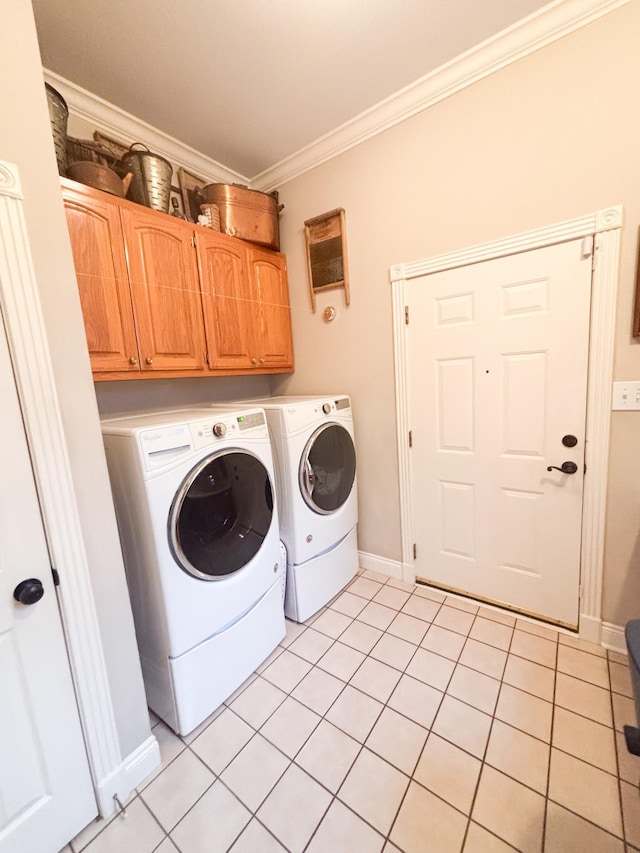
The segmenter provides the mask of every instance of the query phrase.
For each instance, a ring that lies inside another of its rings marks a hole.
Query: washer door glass
[[[226,451],[207,458],[197,465],[185,479],[173,502],[169,517],[169,539],[172,552],[180,567],[196,577],[211,580],[229,575],[243,568],[259,551],[269,530],[273,514],[273,494],[269,474],[261,461],[248,452]]]
[[[336,424],[324,425],[314,432],[306,446],[301,459],[299,471],[299,482],[302,496],[309,507],[320,514],[331,514],[341,507],[349,497],[353,486],[356,470],[355,446],[347,430]]]

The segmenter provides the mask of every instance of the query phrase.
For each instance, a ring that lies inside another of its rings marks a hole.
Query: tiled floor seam
[[[462,851],[466,843],[474,809],[484,769],[486,765],[486,758],[493,728],[496,719],[495,714],[503,681],[501,679],[501,684],[491,718],[491,722],[487,736],[485,747],[481,761],[481,764],[472,799],[469,807],[469,811],[467,817],[467,822],[461,848]],[[511,636],[507,653],[507,660],[513,641],[514,631]],[[504,840],[502,836],[496,836]]]
[[[332,805],[336,799],[361,820],[375,831],[378,835],[382,837],[382,833],[350,806],[340,799],[339,793],[355,763],[365,748],[367,740],[371,734],[385,710],[389,709],[415,724],[416,720],[391,707],[388,703],[396,688],[394,687],[390,694],[384,702],[352,684],[353,680],[362,667],[368,659],[379,660],[372,657],[372,653],[378,644],[385,635],[396,636],[389,631],[390,624],[385,628],[380,628],[376,625],[370,625],[370,623],[358,618],[359,614],[354,617],[347,614],[342,614],[350,619],[349,623],[336,637],[330,634],[326,634],[322,631],[318,629],[314,629],[315,631],[331,641],[328,647],[317,661],[310,661],[293,651],[291,653],[310,665],[309,671],[297,681],[295,685],[289,690],[283,690],[273,683],[265,675],[263,670],[257,677],[261,677],[268,683],[281,690],[284,695],[282,699],[268,716],[261,724],[259,729],[255,729],[252,724],[253,733],[249,740],[236,754],[227,764],[220,774],[216,774],[206,763],[206,762],[191,749],[192,744],[196,742],[197,738],[187,744],[181,737],[184,748],[188,748],[213,775],[213,780],[203,793],[185,813],[171,830],[173,832],[176,826],[180,823],[203,796],[209,791],[216,781],[220,781],[221,783],[233,796],[252,816],[243,827],[230,845],[236,844],[238,840],[244,832],[251,821],[254,817],[263,827],[264,825],[256,816],[257,812],[268,798],[277,784],[293,763],[311,779],[318,785],[328,792],[330,796],[329,804],[317,822],[311,835],[304,847],[305,851],[308,848]],[[302,743],[298,746],[297,750],[292,758],[284,753],[277,745],[272,743],[266,735],[261,734],[273,747],[285,757],[288,763],[285,768],[275,781],[258,806],[255,810],[247,807],[242,800],[220,777],[220,776],[250,742],[254,739],[256,734],[261,733],[261,730],[282,705],[289,697],[306,708],[308,707],[311,711],[319,717],[319,719],[312,730]],[[374,722],[372,724],[362,742],[358,742],[359,748],[355,756],[349,766],[335,794],[315,778],[297,763],[296,759],[305,746],[316,731],[318,727],[323,720],[336,728],[344,734],[351,738],[350,734],[340,727],[326,719],[327,715],[343,693],[347,686],[372,699],[380,704],[380,708]],[[499,690],[502,690],[502,685],[509,683],[504,681],[504,677],[506,662],[510,654],[534,664],[545,667],[554,671],[553,691],[553,700],[548,704],[552,704],[551,719],[551,742],[547,744],[547,742],[527,732],[526,733],[547,745],[551,749],[559,749],[553,746],[553,724],[555,717],[555,707],[563,707],[556,703],[556,699],[558,672],[557,664],[560,645],[586,653],[590,653],[595,658],[603,659],[601,655],[594,655],[587,649],[582,649],[571,646],[567,643],[563,643],[559,642],[559,638],[556,638],[556,668],[551,667],[544,663],[524,657],[521,655],[515,655],[511,650],[517,626],[509,626],[512,632],[508,650],[506,652],[505,665],[502,669],[502,676],[498,679],[483,671],[467,664],[461,664],[459,660],[468,644],[469,639],[475,639],[470,637],[471,632],[478,619],[486,618],[486,614],[481,614],[479,609],[474,615],[469,629],[466,633],[454,632],[464,637],[464,641],[461,652],[456,660],[451,661],[451,658],[447,658],[437,652],[427,649],[426,650],[444,660],[448,660],[454,664],[452,672],[447,681],[445,689],[436,688],[421,679],[407,673],[408,669],[415,658],[419,649],[425,649],[420,643],[413,642],[402,637],[397,638],[412,646],[413,650],[406,664],[401,668],[396,665],[389,664],[385,661],[380,661],[385,665],[390,667],[400,674],[400,679],[404,676],[428,686],[442,695],[440,699],[429,728],[420,726],[427,731],[427,736],[417,759],[414,764],[411,774],[408,774],[383,756],[378,754],[373,748],[366,747],[375,755],[386,764],[400,772],[409,778],[409,782],[404,792],[400,803],[392,821],[388,834],[385,837],[386,841],[390,841],[390,837],[399,815],[411,784],[414,783],[424,789],[429,791],[429,793],[452,808],[459,813],[464,815],[467,819],[467,822],[462,847],[466,841],[472,821],[473,808],[474,809],[482,772],[486,766],[493,766],[487,762],[487,752],[495,720],[499,719],[496,715],[499,693],[493,708],[493,713],[486,715],[491,717],[491,721],[481,764],[480,771],[471,803],[468,814],[450,803],[434,791],[432,791],[413,777],[415,773],[421,757],[431,736],[435,736],[431,728],[437,718],[443,703],[445,696],[450,695],[448,692],[451,684],[451,680],[458,666],[468,667],[467,668],[492,679],[498,682],[500,686]],[[349,646],[364,655],[363,659],[358,665],[348,680],[346,681],[341,677],[336,676],[329,670],[324,670],[320,663],[322,657],[330,651],[340,639],[341,635],[356,621],[364,625],[368,625],[376,630],[382,633],[372,648],[368,653],[363,652],[355,647]],[[342,684],[340,691],[323,714],[319,714],[312,706],[308,706],[303,702],[292,695],[298,686],[315,667],[322,672],[327,672],[335,678],[337,677]],[[618,752],[616,749],[616,775],[583,759],[564,750],[557,750],[571,756],[576,760],[583,761],[590,766],[594,767],[601,771],[615,776],[618,780],[618,790],[620,813],[622,829],[622,841],[631,849],[636,849],[626,839],[626,829],[624,821],[624,816],[622,808],[621,789],[620,765]],[[426,625],[425,637],[433,625],[443,606],[452,607],[456,610],[455,606],[445,600],[441,602],[433,602],[438,606],[431,620],[422,619],[411,614],[404,614],[415,619],[418,619]],[[291,651],[290,646],[310,628],[324,612],[327,612],[333,602],[331,602],[327,608],[320,612],[305,626],[303,630],[296,634],[287,645],[280,644],[281,653],[285,650]],[[547,771],[547,776],[543,830],[543,840],[542,849],[544,850],[546,831],[546,826],[548,803],[550,799],[549,793],[551,766],[551,761],[549,758],[549,765]],[[161,825],[153,812],[147,804],[141,794],[152,781],[148,783],[126,804],[128,805],[134,801],[136,796],[140,796],[141,801],[145,808],[153,817],[155,822],[159,824],[164,834],[164,837],[158,846],[163,843],[167,837],[171,837]],[[364,602],[364,608],[370,602],[376,603],[381,607],[383,607],[395,614],[392,620],[398,615],[404,613],[402,608],[397,609],[388,605],[373,601],[378,592],[368,599],[358,595]],[[625,693],[620,693],[613,689],[611,682],[611,661],[607,654],[605,658],[607,661],[607,671],[609,678],[609,682],[608,687],[609,691],[610,703],[613,712],[613,695],[627,696]],[[239,688],[233,696],[228,705],[225,702],[225,706],[233,711],[231,704],[238,698],[256,681],[254,677]],[[111,823],[110,820],[93,839],[81,848],[73,847],[74,853],[80,853],[86,849],[95,839],[104,832]],[[620,838],[620,837],[587,819],[581,815],[577,815],[580,819],[585,820],[592,825],[602,831],[606,832],[613,837]],[[498,768],[494,768],[500,773],[529,789],[534,791],[539,794],[540,792],[533,789]],[[561,673],[592,686],[600,686],[583,678],[579,678],[571,673]],[[527,691],[513,685],[507,685],[513,688],[535,697],[542,701],[549,701],[535,694],[531,694]],[[487,713],[479,709],[464,700],[455,698],[461,703],[482,713]],[[479,643],[488,647],[505,651],[499,646],[494,646],[490,643],[486,643],[481,640],[475,640]],[[178,756],[175,756],[169,763],[161,768],[161,773],[168,768]],[[422,598],[422,596],[417,596],[413,592],[403,605],[403,607],[414,597]],[[198,735],[198,737],[205,732],[210,724],[214,722],[213,718],[204,729]],[[466,752],[463,748],[445,738],[443,738],[454,746]],[[393,579],[388,579],[384,583],[379,586],[381,590]],[[565,806],[557,805],[573,814],[577,814]],[[570,711],[586,719],[593,720],[575,711]],[[497,838],[501,837],[492,830],[486,830]],[[517,725],[505,724],[511,726],[515,729],[520,730]],[[459,608],[459,612],[470,612],[463,608]],[[266,831],[275,838],[272,832],[265,827]],[[616,730],[614,721],[612,728],[614,734]],[[341,592],[333,601],[340,597]],[[505,624],[497,621],[495,624]],[[532,636],[541,636],[535,634],[532,632]],[[282,843],[280,839],[277,839],[278,843]],[[341,613],[337,609],[335,613]],[[278,659],[276,657],[271,663]],[[449,627],[444,630],[451,630]],[[424,642],[424,635],[421,641]],[[356,595],[356,593],[351,593],[351,595]],[[179,754],[183,753],[182,749]],[[556,802],[552,799],[551,802]]]
[[[620,774],[620,764],[618,754],[618,749],[616,741],[616,724],[614,712],[613,692],[611,682],[611,663],[607,654],[607,671],[609,678],[609,696],[611,709],[614,744],[615,759],[618,781],[618,795],[623,842],[627,845],[626,830],[626,825],[623,802],[623,788],[622,790],[623,781]]]
[[[550,725],[550,737],[545,795],[542,835],[542,840],[541,851],[544,853],[546,845],[550,787],[552,756],[554,733],[554,725],[556,704],[557,678],[558,673],[557,668],[559,653],[559,643],[557,643],[555,654],[555,665],[553,689],[553,696]]]

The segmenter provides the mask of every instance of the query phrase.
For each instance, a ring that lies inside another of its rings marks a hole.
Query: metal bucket
[[[68,165],[67,152],[67,128],[69,111],[65,99],[53,87],[45,83],[47,102],[58,168],[59,173],[64,176]]]
[[[132,173],[133,176],[127,197],[135,202],[166,213],[169,211],[171,184],[173,168],[171,163],[159,155],[151,153],[148,148],[140,143],[134,143],[120,161],[120,170],[124,173]],[[133,150],[135,146],[142,146],[142,150]]]

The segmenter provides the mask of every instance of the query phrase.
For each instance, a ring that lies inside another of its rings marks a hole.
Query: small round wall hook
[[[324,309],[323,314],[323,319],[327,322],[334,320],[336,316],[336,310],[334,306],[329,306]]]

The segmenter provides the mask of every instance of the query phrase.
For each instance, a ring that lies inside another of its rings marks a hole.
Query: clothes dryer
[[[331,600],[358,572],[357,528],[358,514],[354,431],[350,397],[344,396],[298,397],[292,396],[261,398],[245,403],[262,407],[268,419],[275,461],[281,538],[287,548],[287,578],[285,612],[288,618],[302,622]]]
[[[136,414],[102,420],[103,434],[148,702],[153,711],[179,734],[187,734],[216,709],[245,680],[279,643],[285,633],[282,597],[282,565],[277,511],[274,499],[274,471],[269,434],[263,409],[208,411],[201,408]]]

